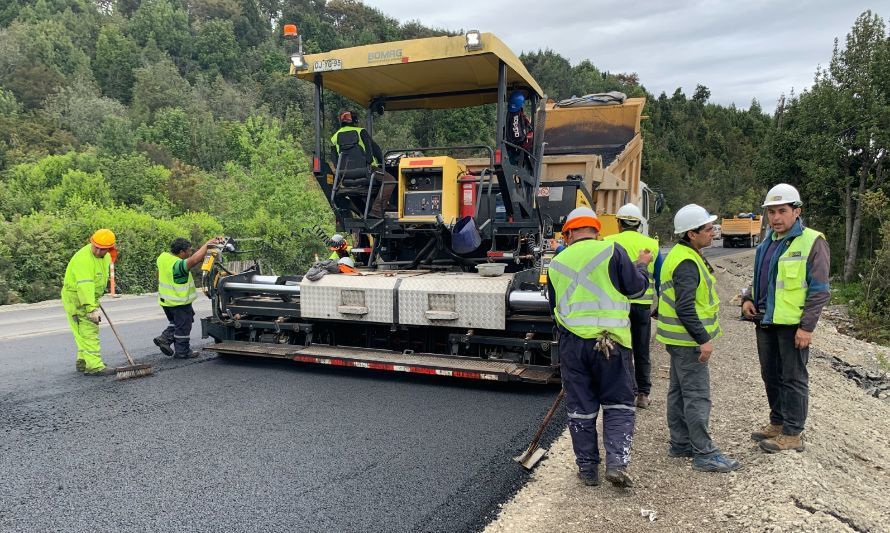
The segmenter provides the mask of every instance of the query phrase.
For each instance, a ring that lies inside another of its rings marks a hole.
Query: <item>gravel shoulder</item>
[[[712,412],[710,429],[717,446],[743,463],[742,470],[729,474],[708,474],[691,471],[690,460],[670,458],[667,454],[668,432],[665,419],[668,358],[663,346],[653,342],[653,375],[652,408],[638,411],[630,470],[637,480],[635,489],[621,491],[606,484],[596,487],[584,487],[577,478],[569,435],[564,430],[524,487],[505,505],[485,532],[544,531],[589,531],[592,525],[605,525],[609,531],[890,531],[890,402],[870,395],[830,364],[835,357],[852,365],[876,368],[876,357],[890,357],[890,349],[841,335],[830,320],[823,319],[815,332],[810,361],[810,411],[805,436],[807,449],[804,453],[763,454],[749,436],[751,430],[767,422],[768,406],[759,371],[752,324],[738,321],[738,291],[750,281],[754,251],[712,259],[717,271],[722,302],[721,321],[725,334],[717,342],[711,361]],[[641,508],[657,512],[654,522],[641,515]]]

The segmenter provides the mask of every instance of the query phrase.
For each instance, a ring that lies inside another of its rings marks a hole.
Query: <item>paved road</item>
[[[108,308],[136,358],[154,364],[155,376],[123,382],[78,375],[74,370],[74,348],[59,304],[0,307],[0,531],[212,531],[468,531],[484,526],[499,504],[524,482],[526,474],[510,457],[522,451],[556,392],[551,389],[509,387],[288,364],[202,357],[188,362],[160,356],[150,341],[166,324],[151,296],[108,301]],[[114,365],[125,360],[107,326],[100,328],[104,358]],[[565,427],[563,417],[553,427]]]

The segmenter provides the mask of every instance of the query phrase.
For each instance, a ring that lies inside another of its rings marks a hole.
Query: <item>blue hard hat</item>
[[[525,100],[525,95],[521,91],[517,90],[510,93],[508,108],[509,112],[517,112],[521,109],[524,104]]]

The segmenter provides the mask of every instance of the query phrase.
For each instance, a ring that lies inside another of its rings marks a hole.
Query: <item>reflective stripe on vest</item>
[[[609,263],[614,251],[614,243],[591,240],[584,240],[571,245],[560,253],[551,261],[548,272],[556,298],[555,313],[557,322],[578,337],[589,339],[598,337],[606,331],[620,344],[626,347],[631,347],[629,313],[630,305],[628,299],[614,287],[609,276]]]
[[[660,273],[661,278],[656,335],[657,340],[669,345],[698,346],[699,344],[689,333],[678,317],[676,310],[676,293],[674,287],[673,274],[678,265],[686,260],[692,260],[699,269],[699,283],[695,293],[695,306],[697,315],[709,336],[709,341],[723,334],[718,321],[719,299],[716,292],[715,279],[710,272],[701,256],[689,246],[678,244],[669,253],[662,266]]]
[[[640,253],[643,249],[647,249],[651,251],[653,255],[653,261],[649,263],[647,270],[647,274],[649,285],[643,296],[637,299],[630,300],[631,303],[650,305],[654,299],[655,288],[654,277],[655,264],[654,257],[658,254],[659,244],[657,240],[642,234],[634,230],[628,230],[605,237],[604,240],[616,242],[624,248],[632,262],[636,261]]]
[[[361,133],[365,129],[357,126],[341,126],[331,138],[331,144],[335,147],[338,154],[340,153],[340,147],[337,141],[338,136],[342,132],[354,131],[357,132],[358,138],[358,144],[364,152],[366,154],[368,154],[369,147],[366,147],[362,139]],[[373,153],[371,155],[372,159],[372,163],[375,167],[380,165]]]
[[[158,301],[161,306],[169,307],[185,305],[192,303],[197,297],[196,289],[191,272],[189,272],[187,283],[176,283],[174,280],[173,269],[177,262],[182,259],[168,252],[164,252],[158,257],[156,262],[159,274],[158,289]]]
[[[793,239],[779,258],[775,288],[774,306],[772,324],[791,325],[799,324],[802,317],[807,295],[807,263],[811,250],[817,239],[824,238],[823,233],[804,227],[802,234]]]

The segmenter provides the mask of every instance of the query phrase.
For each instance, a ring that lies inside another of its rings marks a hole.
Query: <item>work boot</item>
[[[108,376],[116,374],[116,370],[107,366],[99,370],[89,371],[85,371],[84,374],[86,376]]]
[[[173,343],[162,336],[158,336],[153,339],[154,344],[158,347],[163,354],[169,357],[174,355],[174,353],[170,346]]]
[[[751,439],[755,441],[761,441],[765,439],[771,439],[778,436],[782,433],[782,425],[778,425],[769,423],[751,434]]]
[[[691,458],[695,457],[694,452],[690,449],[678,449],[669,444],[668,449],[668,456],[675,458]]]
[[[188,352],[180,354],[174,354],[173,357],[177,359],[189,359],[196,358],[200,356],[199,352],[193,350],[189,350]]]
[[[598,486],[600,483],[600,481],[598,469],[593,471],[587,472],[578,472],[577,475],[580,480],[587,486]]]
[[[793,450],[799,452],[804,451],[805,447],[801,434],[795,435],[787,435],[783,433],[775,437],[760,441],[759,445],[762,450],[768,453],[775,453],[783,451]]]
[[[636,406],[643,409],[648,409],[651,404],[648,394],[638,394],[636,400]]]
[[[621,488],[629,488],[635,486],[632,477],[626,472],[626,468],[622,467],[617,467],[615,468],[607,468],[604,477],[616,487]]]
[[[76,371],[79,372],[85,372],[86,368],[86,364],[84,360],[82,359],[77,359],[76,362]]]
[[[742,466],[737,460],[730,458],[719,453],[708,457],[699,456],[694,458],[692,465],[693,470],[709,472],[727,473],[738,469]]]

